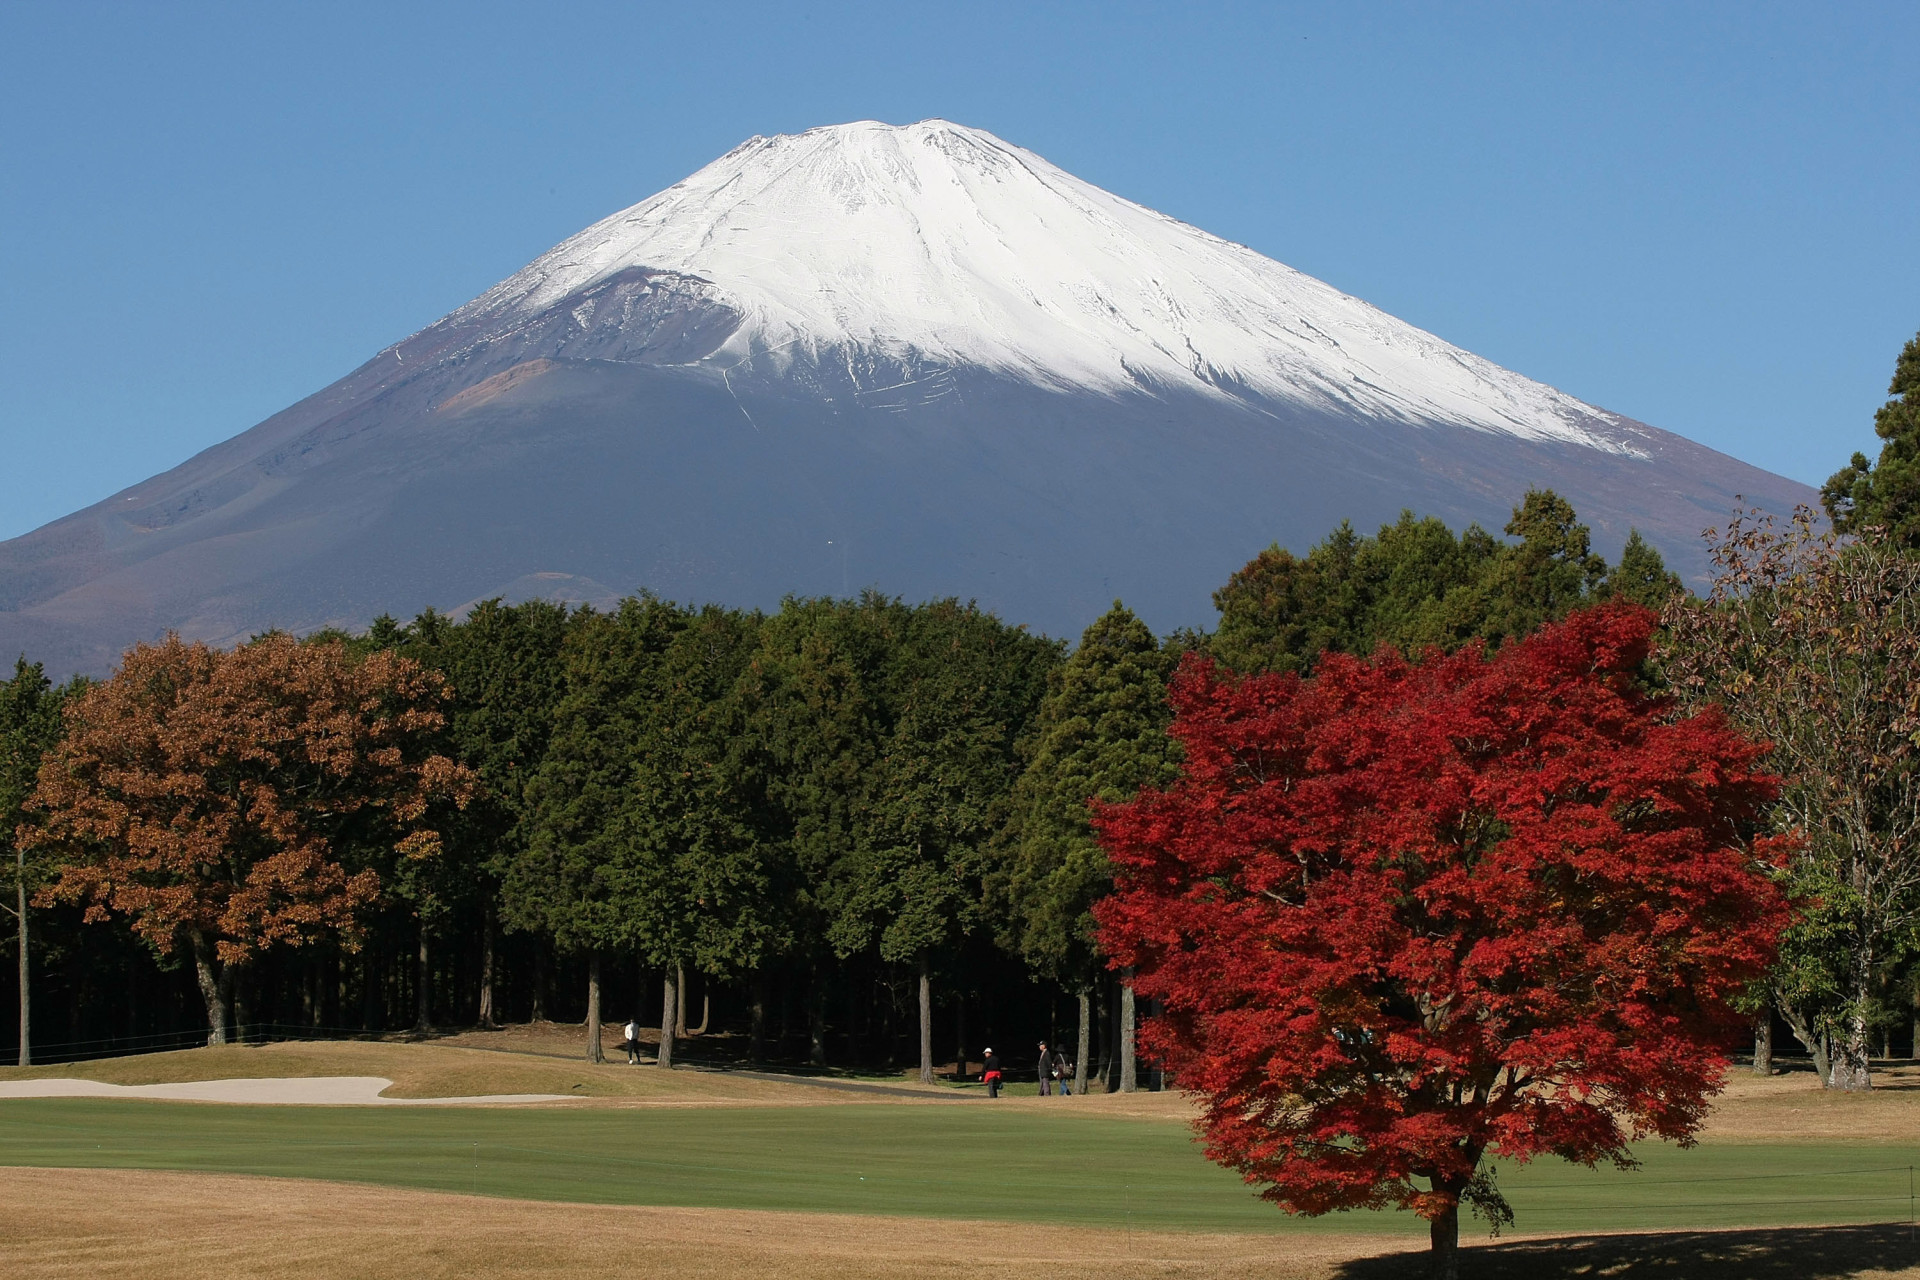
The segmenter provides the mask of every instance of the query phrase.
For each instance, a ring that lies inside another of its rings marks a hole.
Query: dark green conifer
[[[1086,630],[1077,649],[1051,675],[1027,752],[1027,766],[1014,788],[1007,842],[1005,939],[1035,971],[1074,990],[1080,1006],[1081,1043],[1074,1062],[1082,1088],[1087,1070],[1090,993],[1102,970],[1090,909],[1112,886],[1112,870],[1092,831],[1088,801],[1118,802],[1133,797],[1142,786],[1167,786],[1177,775],[1178,746],[1165,733],[1170,720],[1164,690],[1176,657],[1118,600],[1113,607]]]
[[[1876,529],[1896,545],[1909,550],[1920,549],[1920,336],[1914,337],[1902,349],[1888,390],[1892,398],[1875,413],[1875,432],[1883,442],[1878,462],[1870,462],[1864,454],[1855,452],[1848,466],[1831,476],[1821,490],[1822,503],[1837,532],[1853,533]]]

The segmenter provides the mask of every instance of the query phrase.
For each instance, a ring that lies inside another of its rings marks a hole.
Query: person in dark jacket
[[[1053,1079],[1057,1076],[1055,1055],[1051,1051],[1047,1043],[1043,1041],[1038,1044],[1038,1067],[1037,1071],[1039,1096],[1051,1096]]]
[[[986,1084],[990,1098],[998,1098],[1002,1080],[1002,1073],[999,1061],[991,1047],[984,1049],[983,1058],[983,1080]]]

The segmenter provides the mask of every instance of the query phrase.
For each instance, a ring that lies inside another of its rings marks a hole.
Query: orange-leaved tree
[[[1290,674],[1235,679],[1190,656],[1169,691],[1186,763],[1175,785],[1096,810],[1096,826],[1117,869],[1118,891],[1096,909],[1111,962],[1136,966],[1135,987],[1165,1004],[1142,1039],[1201,1101],[1207,1150],[1292,1213],[1401,1205],[1430,1219],[1435,1275],[1454,1275],[1459,1206],[1466,1202],[1498,1223],[1511,1217],[1482,1159],[1542,1156],[1627,1165],[1637,1136],[1689,1141],[1725,1071],[1724,1037],[1744,1024],[1728,1005],[1769,964],[1786,907],[1766,869],[1785,843],[1762,828],[1779,782],[1763,770],[1764,751],[1712,710],[1686,717],[1640,682],[1655,615],[1634,605],[1580,611],[1487,658],[1477,647],[1409,663],[1390,649],[1371,660],[1326,654],[1309,680]]]
[[[66,707],[64,738],[42,765],[31,806],[46,816],[27,838],[52,847],[62,866],[41,899],[84,904],[90,922],[122,914],[137,934],[163,953],[190,953],[207,1010],[211,1044],[227,1040],[236,974],[268,947],[303,944],[335,932],[353,944],[360,914],[380,896],[382,862],[437,857],[436,806],[465,804],[474,786],[470,772],[435,749],[448,693],[440,676],[388,651],[357,657],[338,641],[306,644],[274,634],[228,652],[174,638],[130,650],[111,678],[89,688]]]

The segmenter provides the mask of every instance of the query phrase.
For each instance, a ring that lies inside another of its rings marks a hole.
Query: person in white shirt
[[[625,1047],[627,1055],[627,1061],[629,1065],[637,1065],[640,1061],[639,1027],[636,1020],[630,1019],[625,1027]]]

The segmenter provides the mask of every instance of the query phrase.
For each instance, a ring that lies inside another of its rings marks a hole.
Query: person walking
[[[1056,1081],[1059,1096],[1071,1096],[1072,1090],[1071,1084],[1073,1071],[1072,1063],[1066,1057],[1063,1050],[1053,1053],[1053,1074]]]
[[[996,1100],[999,1095],[1002,1079],[1002,1074],[999,1060],[990,1046],[983,1051],[983,1080],[987,1085],[989,1097]]]
[[[1047,1043],[1043,1041],[1038,1043],[1038,1064],[1037,1073],[1039,1097],[1051,1096],[1052,1083],[1056,1075],[1054,1057]]]
[[[639,1027],[636,1019],[630,1019],[624,1027],[625,1045],[628,1065],[638,1065],[640,1061]]]

